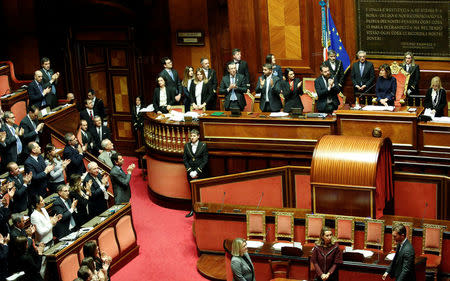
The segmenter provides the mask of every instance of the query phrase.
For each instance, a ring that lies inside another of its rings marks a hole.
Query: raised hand
[[[62,164],[63,169],[64,169],[70,164],[71,160],[69,159],[65,159]]]
[[[27,174],[25,174],[23,178],[24,184],[27,184],[31,181],[32,177],[32,173],[31,171]]]
[[[55,167],[54,164],[50,164],[52,165],[48,165],[45,169],[44,172],[47,174],[52,171],[53,171],[54,167]]]

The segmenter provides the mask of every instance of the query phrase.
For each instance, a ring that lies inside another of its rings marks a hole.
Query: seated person
[[[111,156],[114,152],[115,154],[113,143],[108,139],[104,139],[101,143],[101,145],[103,149],[102,153],[97,158],[111,168],[114,166],[112,161],[111,160]]]
[[[431,113],[434,114],[435,117],[440,117],[444,115],[444,109],[446,105],[447,101],[446,96],[446,91],[443,89],[441,81],[439,77],[437,76],[436,76],[432,78],[430,87],[427,92],[424,101],[424,106],[427,110],[427,108],[431,109]]]
[[[158,87],[155,88],[153,98],[153,105],[156,113],[168,113],[173,105],[174,105],[181,99],[181,94],[176,95],[176,89],[166,86],[167,81],[164,77],[160,76],[157,79]]]
[[[331,73],[328,66],[323,63],[320,67],[321,76],[315,79],[314,83],[316,92],[318,96],[317,106],[317,110],[322,113],[331,113],[338,108],[339,104],[339,100],[337,96],[339,92],[339,86],[335,83],[335,79],[331,78]]]
[[[376,83],[376,97],[377,102],[383,105],[388,106],[393,106],[395,99],[397,87],[397,83],[395,77],[392,77],[390,66],[388,64],[384,64],[379,67],[379,75],[378,79]]]

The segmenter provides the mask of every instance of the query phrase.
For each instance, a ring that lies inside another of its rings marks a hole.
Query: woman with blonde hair
[[[436,117],[440,117],[444,115],[444,109],[446,105],[447,101],[446,96],[446,92],[443,88],[439,76],[434,76],[431,81],[430,87],[427,92],[424,101],[424,107],[431,109],[431,113]]]
[[[324,226],[321,231],[320,238],[316,243],[314,247],[312,252],[311,261],[314,266],[316,274],[316,281],[322,280],[337,281],[339,273],[338,272],[338,264],[342,264],[343,260],[342,256],[342,252],[339,247],[334,238],[332,232],[328,227]]]
[[[206,77],[203,68],[196,68],[194,82],[191,84],[189,92],[191,101],[190,102],[194,110],[211,109],[207,106],[210,105],[214,96],[213,89],[212,91],[211,86]]]
[[[233,240],[231,254],[232,255],[231,262],[231,267],[233,274],[233,281],[255,281],[255,276],[254,267],[251,260],[247,250],[247,245],[245,240],[241,238],[237,238]]]

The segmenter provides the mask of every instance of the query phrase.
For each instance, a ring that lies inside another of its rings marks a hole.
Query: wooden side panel
[[[105,107],[109,106],[108,105],[108,99],[107,95],[108,89],[106,82],[106,72],[104,71],[95,71],[97,72],[92,72],[88,74],[89,83],[89,87],[95,91],[97,97],[103,100]],[[84,102],[82,102],[82,103],[84,107]]]
[[[114,75],[112,76],[113,86],[114,102],[115,108],[115,112],[126,113],[130,113],[130,109],[128,83],[128,76],[124,76]]]

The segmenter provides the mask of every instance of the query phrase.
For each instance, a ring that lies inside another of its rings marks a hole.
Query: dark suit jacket
[[[207,175],[206,166],[208,162],[208,151],[206,143],[199,141],[195,154],[192,150],[191,142],[186,143],[184,147],[183,160],[186,170],[188,174],[188,179],[191,180],[189,173],[192,171],[197,171],[198,175],[198,178],[202,178]]]
[[[209,80],[207,84],[203,83],[201,94],[201,104],[206,103],[206,108],[207,110],[211,110],[214,108],[211,108],[211,104],[215,99],[215,95],[211,86]],[[195,82],[192,82],[190,88],[189,93],[193,93],[189,95],[190,99],[190,104],[196,104],[196,98],[195,96],[196,86]]]
[[[0,208],[0,234],[2,234],[5,238],[10,231],[9,222],[9,220],[11,216],[11,211],[9,207],[8,208],[3,206],[1,207]]]
[[[411,93],[408,95],[412,95],[420,93],[419,92],[420,71],[420,69],[419,65],[415,64],[413,65],[411,65],[408,74],[409,72],[410,76],[408,83],[408,90],[411,90]],[[406,64],[402,62],[401,66],[406,72]]]
[[[14,181],[16,190],[13,199],[10,203],[11,205],[11,209],[12,213],[19,213],[28,209],[28,195],[27,186],[24,186],[23,176],[20,172],[19,174],[16,178],[10,175],[7,177],[7,181],[10,182]]]
[[[424,107],[436,110],[435,117],[440,117],[444,115],[444,109],[447,103],[446,95],[446,91],[444,89],[440,89],[439,91],[438,102],[436,106],[433,105],[432,96],[431,97],[432,92],[432,88],[429,88],[424,99]]]
[[[168,113],[167,107],[165,106],[160,106],[160,89],[158,86],[154,91],[153,100],[153,105],[156,113],[157,112],[159,111],[163,113]],[[176,104],[175,95],[176,97],[175,89],[176,88],[166,86],[167,104],[168,105],[174,105]]]
[[[131,179],[131,175],[124,172],[121,167],[114,165],[116,166],[113,166],[110,173],[110,177],[112,185],[114,192],[114,196],[115,204],[127,203],[130,201],[131,195],[130,185],[129,184]]]
[[[414,249],[409,240],[406,240],[399,252],[396,253],[394,258],[387,270],[388,274],[392,277],[395,277],[396,281],[416,281],[415,274],[415,254]]]
[[[25,276],[24,281],[39,281],[43,280],[40,274],[40,272],[42,261],[42,256],[38,255],[31,255],[28,252],[18,258],[17,267],[18,265],[18,271],[23,271],[25,272]]]
[[[59,239],[68,235],[71,231],[69,229],[71,217],[75,222],[74,214],[70,212],[68,208],[65,205],[62,198],[58,196],[53,203],[53,204],[52,208],[55,214],[60,214],[62,215],[62,219],[54,226],[53,231],[54,235]],[[69,207],[71,207],[72,201],[69,197],[68,202]]]
[[[100,116],[102,119],[103,120],[107,115],[105,109],[105,108],[103,100],[96,97],[93,105],[93,109],[96,115]]]
[[[290,85],[288,80],[280,80],[280,84],[285,100],[284,112],[291,112],[293,107],[294,108],[303,108],[303,105],[300,96],[303,93],[302,89],[302,85],[299,89],[297,86],[300,81],[300,79],[298,78],[294,78],[293,83],[293,90],[291,90]]]
[[[50,76],[48,76],[43,68],[39,70],[43,73],[42,83],[44,86],[44,88],[49,87],[51,87],[52,89],[52,92],[46,95],[45,100],[46,98],[47,105],[50,105],[51,108],[53,108],[57,107],[58,101],[57,103],[56,88],[54,90],[52,87],[52,85],[50,82],[51,81],[51,77],[54,73],[55,72],[51,69],[48,70]],[[57,79],[53,84],[55,87],[57,83]]]
[[[243,256],[233,256],[231,259],[231,267],[233,274],[233,281],[255,281],[255,276],[254,267],[248,254],[248,253],[243,254],[245,255]],[[244,260],[244,256],[245,256],[245,258],[250,262],[248,262]]]
[[[216,71],[213,69],[209,69],[208,72],[207,79],[209,84],[210,82],[211,88],[215,93],[217,90],[218,83]]]
[[[29,98],[29,105],[35,105],[40,108],[44,107],[42,105],[42,101],[46,99],[45,98],[42,94],[41,90],[39,89],[38,84],[36,80],[33,80],[28,86],[27,90]],[[46,89],[45,88],[44,86],[41,82],[42,90]]]
[[[333,78],[335,79],[335,83],[336,85],[336,82],[341,90],[344,84],[344,67],[341,60],[336,59],[335,63],[336,67],[334,71],[332,67],[330,62],[329,59],[324,62],[326,66],[328,66],[331,73],[331,78]]]
[[[244,95],[244,94],[247,90],[246,81],[243,75],[239,74],[236,74],[235,79],[235,83],[238,87],[234,89],[237,99],[238,104],[239,102],[240,110],[242,111],[246,105],[246,101]],[[225,110],[230,110],[231,94],[232,91],[228,92],[227,90],[230,85],[230,75],[225,75],[222,79],[219,90],[219,93],[225,95],[225,99],[224,104]]]
[[[275,76],[279,78],[282,79],[283,75],[281,66],[277,65],[273,65],[272,72],[274,77]]]
[[[88,144],[87,149],[88,147],[88,152],[89,152],[96,156],[98,155],[98,152],[95,145],[94,138],[89,130],[85,131],[80,132],[82,140],[82,145]]]
[[[244,79],[244,84],[247,90],[248,89],[250,88],[250,82],[251,84],[249,71],[248,69],[248,65],[246,61],[241,60],[238,64],[240,65],[237,68],[237,74],[239,74],[243,75]]]
[[[96,148],[97,152],[99,150],[103,150],[103,147],[102,149],[101,144],[102,140],[107,139],[111,140],[112,142],[111,136],[111,132],[109,128],[105,126],[102,126],[101,132],[102,134],[101,139],[100,136],[98,134],[96,126],[91,129],[91,133],[94,139],[94,144]]]
[[[16,162],[16,164],[18,159],[17,150],[17,141],[16,137],[12,133],[8,126],[5,124],[3,124],[1,130],[6,132],[5,146],[0,145],[2,153],[1,157],[2,165],[3,168],[6,168],[6,165],[10,162]],[[15,124],[13,124],[13,127],[15,128],[19,127]]]
[[[77,226],[81,226],[82,225],[91,219],[88,212],[88,207],[89,199],[82,197],[79,193],[71,191],[70,196],[74,200],[78,200],[77,207],[77,212],[73,213],[75,221]]]
[[[178,74],[176,70],[172,68],[171,70],[173,74],[174,78],[175,79],[172,79],[169,73],[164,69],[160,72],[160,76],[165,78],[166,80],[166,89],[167,87],[171,87],[176,90],[174,91],[176,92],[175,95],[182,93],[182,88],[181,81]]]
[[[76,174],[80,175],[84,173],[86,170],[85,166],[83,161],[84,155],[80,154],[77,149],[70,145],[66,145],[63,152],[63,159],[70,159],[71,161],[67,167],[66,168],[66,176],[69,180],[72,174]]]
[[[142,112],[137,113],[136,105],[131,108],[132,116],[132,125],[134,130],[137,131],[142,129],[144,124],[144,120]],[[141,104],[140,110],[141,110],[146,107],[144,106],[146,105]]]
[[[84,180],[84,184],[90,180],[92,180],[91,192],[92,194],[88,203],[89,213],[91,217],[96,216],[107,210],[108,206],[107,207],[107,202],[104,198],[104,194],[100,187],[97,183],[92,175],[88,173],[85,178]],[[101,183],[101,178],[100,173],[97,177]]]
[[[258,82],[255,91],[257,93],[261,93],[260,106],[261,111],[264,111],[264,109],[266,102],[266,91],[267,87],[269,87],[268,96],[269,107],[269,111],[274,112],[279,112],[282,107],[282,105],[281,100],[279,95],[281,90],[280,78],[272,75],[273,86],[272,83],[264,83],[264,87],[261,87],[260,83],[261,83],[260,79],[266,79],[266,77],[262,75],[259,79],[258,77]]]
[[[37,121],[31,121],[28,115],[27,115],[21,120],[20,125],[20,127],[24,129],[24,133],[22,137],[23,151],[25,153],[29,154],[28,147],[27,147],[30,142],[36,142],[38,138],[38,135],[35,130],[35,126],[39,125]],[[34,123],[34,126],[33,126],[32,122]]]
[[[356,92],[358,91],[355,86],[357,85],[361,86],[366,84],[366,88],[363,90],[366,91],[372,86],[375,78],[375,73],[373,64],[371,62],[367,61],[365,63],[363,74],[361,77],[359,62],[360,61],[356,62],[352,65],[351,77],[355,93]]]
[[[84,110],[80,111],[80,120],[86,120],[88,125],[88,130],[90,130],[95,127],[93,119],[92,120],[89,114],[86,109],[82,109]],[[93,115],[94,117],[97,113],[94,109],[93,111]]]
[[[46,190],[48,183],[48,175],[44,172],[46,165],[43,157],[39,154],[37,162],[31,155],[25,161],[25,173],[32,172],[32,179],[28,188],[29,195],[38,194],[44,198],[47,196],[47,190]]]
[[[339,88],[337,84],[333,84],[335,85],[329,90],[325,83],[325,82],[322,75],[317,78],[316,79],[314,83],[315,85],[315,89],[318,96],[317,104],[317,108],[318,112],[331,113],[338,108],[339,104],[339,100],[337,96],[339,92]],[[332,99],[330,104],[327,103],[328,99]]]

